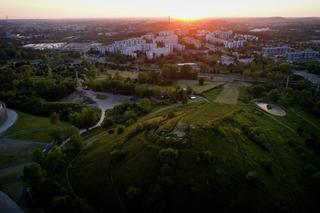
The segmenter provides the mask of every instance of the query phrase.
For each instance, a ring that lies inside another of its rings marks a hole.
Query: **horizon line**
[[[0,21],[7,20],[83,20],[114,19],[166,19],[169,17],[174,20],[182,20],[181,18],[170,16],[147,17],[133,17],[120,16],[108,17],[62,17],[50,18],[52,17],[44,18],[10,18],[9,15],[7,19],[6,15],[4,18],[0,18]],[[226,17],[220,16],[213,16],[211,17],[195,18],[185,19],[188,20],[194,20],[198,21],[212,19],[235,19],[233,18],[240,19],[251,19],[278,18],[288,19],[295,18],[320,18],[320,16],[224,16]]]

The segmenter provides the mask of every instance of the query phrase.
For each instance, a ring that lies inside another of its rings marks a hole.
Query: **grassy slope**
[[[54,125],[50,124],[50,119],[48,118],[30,115],[25,113],[19,112],[19,116],[17,122],[5,135],[16,139],[25,140],[44,142],[51,142],[52,138],[50,134],[51,130],[57,126],[60,126],[67,129],[67,131],[71,134],[77,131],[76,127],[73,126],[65,122],[61,122],[57,125]]]
[[[178,123],[187,123],[198,126],[189,135],[192,146],[179,149],[179,160],[175,177],[175,184],[168,196],[173,210],[197,211],[210,209],[218,211],[244,210],[255,213],[258,207],[263,213],[279,209],[283,210],[288,209],[299,211],[303,210],[307,212],[309,207],[316,204],[315,197],[311,190],[308,179],[304,174],[305,166],[312,165],[319,168],[320,164],[319,158],[304,146],[303,138],[288,129],[285,125],[290,126],[293,130],[302,125],[307,131],[317,132],[316,128],[300,118],[289,110],[287,118],[278,118],[280,123],[258,110],[253,103],[245,104],[240,102],[236,105],[217,104],[213,102],[220,93],[223,88],[218,88],[203,95],[212,102],[209,103],[199,102],[175,108],[179,116],[163,123],[160,128],[171,129]],[[100,209],[119,210],[119,204],[112,191],[113,187],[108,177],[110,153],[117,142],[122,141],[126,132],[120,136],[114,135],[108,136],[83,153],[75,163],[71,175],[71,181],[77,192],[91,201]],[[144,192],[155,178],[158,173],[157,153],[162,147],[150,140],[143,133],[127,141],[121,148],[127,153],[124,159],[112,167],[114,184],[125,202],[125,191],[130,186],[136,186],[142,188]],[[269,152],[250,140],[241,132],[239,123],[244,123],[261,128],[264,135],[264,142],[269,148]],[[211,150],[214,160],[212,164],[196,161],[200,151]],[[258,176],[258,184],[249,184],[246,180],[246,176],[249,171],[255,171]],[[173,109],[169,108],[162,111],[146,117],[144,119],[165,115]],[[212,122],[220,122],[218,133],[207,128]],[[272,170],[267,170],[260,162],[267,159],[271,162]],[[288,145],[289,139],[295,139],[294,147]],[[227,117],[233,118],[231,122],[222,120]],[[313,122],[319,126],[319,121],[312,119]],[[240,89],[240,97],[246,90]]]

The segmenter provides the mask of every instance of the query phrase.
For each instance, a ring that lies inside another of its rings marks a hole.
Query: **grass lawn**
[[[5,136],[10,137],[15,139],[24,140],[44,142],[51,142],[52,140],[51,134],[50,134],[53,129],[58,126],[65,128],[68,133],[70,135],[78,131],[78,129],[72,125],[65,122],[61,122],[57,125],[54,125],[50,124],[50,119],[48,118],[43,117],[35,116],[21,112],[18,112],[18,119],[16,124],[10,129],[8,131],[5,135]]]
[[[138,77],[138,72],[122,71],[112,70],[108,70],[106,73],[102,73],[97,76],[96,79],[97,81],[104,80],[108,78],[108,74],[113,76],[114,74],[119,73],[120,76],[124,78],[128,78],[128,77],[132,79],[134,79]]]
[[[200,94],[206,91],[210,90],[219,86],[223,84],[224,83],[219,82],[215,82],[207,81],[204,82],[204,85],[200,86],[198,81],[196,80],[179,80],[177,81],[177,85],[178,85],[185,88],[189,86],[190,87],[194,90],[193,91],[197,93],[198,94]]]
[[[237,104],[238,99],[239,95],[239,89],[240,85],[236,84],[231,84],[229,83],[224,85],[223,90],[216,99],[215,101],[218,103],[234,105]]]
[[[203,94],[210,102],[195,102],[184,105],[176,105],[172,108],[166,107],[162,110],[158,110],[142,118],[141,122],[147,122],[158,118],[162,121],[155,130],[144,131],[128,138],[126,136],[134,126],[127,127],[124,133],[108,135],[98,141],[79,155],[70,172],[71,182],[77,193],[90,201],[100,210],[107,209],[117,212],[120,208],[116,196],[111,192],[116,188],[122,201],[126,204],[126,190],[132,186],[140,188],[144,192],[148,191],[151,184],[158,180],[160,171],[158,158],[158,151],[167,146],[166,141],[167,135],[155,137],[159,130],[173,130],[180,124],[190,124],[191,128],[185,127],[186,137],[190,144],[189,146],[178,146],[179,158],[174,170],[173,184],[166,195],[173,212],[183,210],[187,212],[206,211],[231,212],[248,210],[252,212],[259,208],[271,212],[277,202],[291,210],[294,209],[299,212],[319,203],[313,200],[316,194],[309,189],[309,178],[304,173],[306,166],[313,166],[320,169],[320,157],[307,148],[304,143],[304,136],[300,136],[294,131],[290,131],[286,126],[295,129],[300,126],[304,127],[308,132],[318,132],[317,126],[320,126],[320,121],[315,119],[298,109],[293,112],[288,111],[288,116],[281,118],[277,118],[280,122],[260,111],[252,101],[246,104],[236,100],[245,95],[242,85],[230,84],[225,88],[219,87]],[[259,140],[253,139],[244,132],[243,126],[248,126],[261,131]],[[116,148],[122,150],[124,154],[122,158],[112,163],[110,153]],[[207,162],[198,156],[208,150],[212,156],[212,163]],[[253,170],[256,175],[256,182],[248,182],[247,174]],[[175,110],[175,116],[171,118],[166,117],[168,112]],[[219,97],[229,104],[215,102]],[[111,172],[114,181],[109,180]]]

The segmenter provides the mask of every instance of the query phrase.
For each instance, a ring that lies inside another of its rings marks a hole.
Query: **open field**
[[[304,145],[305,136],[300,136],[295,130],[300,126],[304,127],[305,133],[318,133],[319,120],[314,119],[298,109],[288,109],[285,117],[277,118],[261,111],[254,102],[246,103],[241,102],[241,97],[244,93],[244,87],[235,92],[239,85],[230,85],[232,92],[223,93],[225,88],[217,88],[203,94],[209,101],[192,102],[186,105],[177,105],[159,110],[142,118],[139,122],[157,122],[156,128],[151,130],[145,130],[133,136],[126,137],[134,129],[136,124],[125,129],[125,133],[106,135],[101,138],[86,150],[81,153],[72,165],[70,172],[70,181],[76,193],[89,200],[100,210],[108,208],[113,211],[120,211],[121,202],[130,209],[126,194],[128,188],[134,186],[142,190],[143,196],[151,196],[147,193],[153,183],[158,183],[163,191],[167,185],[159,180],[160,174],[158,151],[164,148],[170,146],[178,150],[179,156],[172,179],[167,180],[173,181],[165,197],[158,198],[170,202],[171,211],[182,210],[189,212],[214,210],[220,212],[230,212],[246,210],[253,212],[259,207],[264,212],[269,212],[279,208],[277,203],[289,210],[308,212],[309,209],[319,208],[320,201],[310,186],[309,178],[303,171],[308,165],[320,169],[320,157]],[[232,104],[216,103],[216,99],[221,96],[221,92],[226,100],[232,100]],[[111,152],[121,150],[122,157],[113,162]],[[173,117],[167,117],[169,112],[175,112]],[[203,158],[203,153],[207,153],[209,158]],[[255,134],[246,132],[246,127]],[[295,112],[306,118],[302,119]]]
[[[112,76],[116,74],[117,72],[121,77],[125,78],[129,78],[128,77],[132,79],[134,79],[138,77],[138,72],[122,71],[113,70],[109,70],[105,73],[102,73],[97,76],[96,79],[97,81],[104,80],[108,78],[108,75],[112,75]]]
[[[219,86],[223,84],[222,82],[217,82],[205,81],[204,85],[200,86],[197,80],[179,80],[177,81],[177,85],[178,85],[185,88],[189,86],[190,87],[198,94],[200,94],[206,91],[210,90]]]
[[[248,84],[235,83],[228,83],[224,85],[223,90],[216,99],[215,101],[218,103],[234,105],[237,104],[238,99],[239,95],[239,91],[240,87],[248,86],[246,85]]]
[[[65,128],[70,135],[78,131],[77,128],[65,122],[59,122],[59,124],[58,125],[54,125],[50,124],[50,119],[48,118],[30,115],[25,113],[19,112],[18,119],[17,123],[10,129],[6,132],[4,136],[16,139],[29,141],[50,142],[52,141],[51,132],[55,127],[59,126]]]

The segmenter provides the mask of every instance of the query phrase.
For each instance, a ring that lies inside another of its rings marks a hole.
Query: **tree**
[[[176,65],[170,64],[165,64],[163,67],[162,71],[162,75],[164,79],[175,80],[177,80],[179,78],[178,73],[178,67]]]
[[[197,80],[199,81],[199,85],[202,86],[204,85],[204,79],[205,78],[201,77]]]
[[[268,94],[268,98],[273,101],[278,101],[280,98],[280,93],[278,89],[275,89],[271,90]]]
[[[188,102],[188,97],[185,95],[183,95],[182,100],[182,104],[187,104]]]
[[[208,66],[207,65],[202,63],[201,65],[200,63],[200,71],[203,72],[208,72]]]
[[[64,140],[65,136],[65,134],[66,130],[64,128],[60,127],[56,127],[52,129],[50,133],[52,138],[55,142],[62,142]]]
[[[251,171],[247,173],[246,178],[247,181],[252,184],[256,184],[258,181],[258,175],[256,171]]]
[[[92,207],[87,204],[86,200],[82,199],[78,197],[77,197],[73,199],[72,204],[72,208],[73,212],[78,213],[94,213],[96,212]]]
[[[124,131],[124,127],[123,126],[119,126],[117,129],[117,134],[122,134]]]
[[[50,123],[54,125],[58,124],[58,123],[60,119],[60,115],[58,113],[54,112],[53,112],[50,117]]]
[[[294,69],[293,65],[286,63],[281,63],[279,66],[280,71],[285,75],[289,75],[291,74],[293,69]]]
[[[166,148],[168,149],[163,149],[159,151],[159,156],[158,154],[159,160],[162,163],[160,164],[176,165],[176,161],[177,161],[179,154],[178,156],[178,152],[177,150],[170,148]]]
[[[62,152],[60,147],[54,147],[48,154],[45,163],[45,169],[49,172],[53,174],[60,173],[58,172],[63,172],[63,169],[66,165],[65,155]]]
[[[129,187],[126,192],[126,194],[127,198],[130,203],[134,204],[140,200],[141,196],[141,192],[142,192],[140,188],[134,187]]]
[[[187,95],[191,95],[193,91],[191,87],[189,86],[188,85],[186,92]]]
[[[44,165],[43,164],[45,161],[45,154],[39,149],[35,150],[32,154],[32,160],[40,165]]]
[[[78,133],[75,134],[71,137],[69,142],[72,146],[75,151],[77,152],[81,151],[83,144],[83,140],[80,134]]]
[[[99,117],[98,113],[95,111],[91,109],[87,108],[83,108],[80,113],[76,112],[72,112],[69,117],[70,118],[70,122],[80,128],[88,128],[94,125],[98,121]]]
[[[31,165],[27,166],[24,167],[23,172],[23,177],[22,175],[23,180],[27,183],[27,185],[31,186],[32,188],[35,187],[39,186],[44,180],[45,176],[45,172],[42,170],[41,166],[37,163],[32,163]]]
[[[140,100],[138,104],[139,108],[145,113],[149,113],[152,109],[152,105],[151,101],[147,98],[144,98]]]

